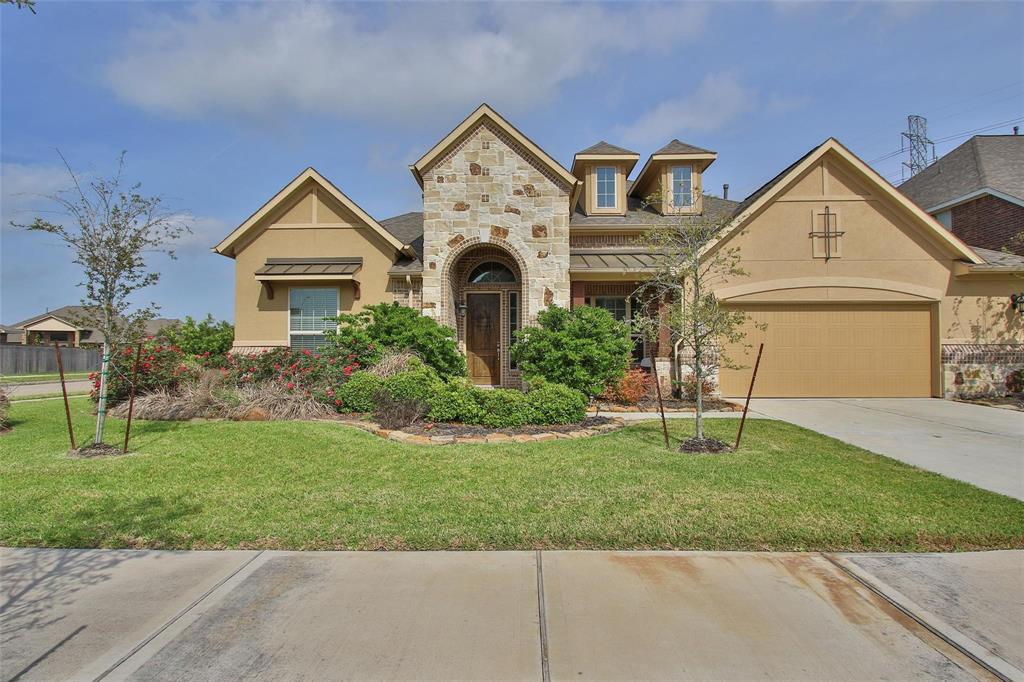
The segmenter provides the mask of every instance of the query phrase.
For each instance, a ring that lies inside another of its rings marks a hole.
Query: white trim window
[[[687,208],[693,206],[692,181],[692,167],[688,165],[683,166],[676,166],[672,168],[672,195],[673,207],[678,208]]]
[[[615,167],[597,167],[595,171],[596,183],[596,204],[597,208],[615,208],[617,203],[617,171]]]
[[[335,328],[336,324],[330,319],[339,315],[339,288],[291,287],[289,291],[289,344],[291,348],[315,350],[326,344],[325,330]]]

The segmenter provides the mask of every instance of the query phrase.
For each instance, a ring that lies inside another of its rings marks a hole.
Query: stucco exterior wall
[[[450,325],[455,325],[449,282],[445,282],[455,257],[471,244],[488,243],[499,245],[516,254],[524,271],[524,324],[532,323],[540,309],[551,304],[567,306],[569,302],[569,208],[570,188],[496,127],[485,121],[466,133],[458,143],[423,174],[424,243],[422,289],[424,313]]]
[[[312,187],[304,187],[295,197],[270,214],[247,241],[238,247],[235,262],[235,348],[288,345],[288,290],[290,286],[339,286],[341,312],[356,312],[366,305],[393,300],[392,294],[387,291],[389,280],[388,271],[394,261],[394,249],[347,210]],[[273,282],[273,299],[253,274],[270,258],[287,258],[361,256],[364,263],[355,276],[360,285],[360,298],[355,300],[355,288],[351,282],[305,280]]]

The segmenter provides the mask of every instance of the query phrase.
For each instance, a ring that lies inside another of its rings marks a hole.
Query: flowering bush
[[[680,384],[680,386],[683,397],[689,400],[695,400],[697,395],[697,379],[695,374],[691,372],[685,376]],[[717,383],[713,378],[705,377],[702,382],[701,393],[702,397],[708,397],[714,394],[717,389]]]
[[[149,337],[144,343],[139,360],[138,374],[135,378],[136,394],[146,393],[160,388],[173,389],[184,379],[194,376],[195,372],[186,362],[186,357],[179,347]],[[130,391],[135,358],[138,345],[120,347],[112,350],[108,378],[108,403],[112,405],[128,399]],[[98,400],[100,381],[100,372],[92,372],[89,377],[93,385],[91,396],[93,400]]]
[[[635,368],[627,371],[620,380],[607,386],[601,397],[602,400],[627,405],[635,405],[648,396],[653,388],[653,379],[650,373],[640,368]]]
[[[268,382],[279,385],[288,391],[312,397],[337,409],[341,409],[344,403],[337,394],[338,389],[363,366],[354,353],[344,353],[339,347],[327,347],[319,351],[278,348],[251,355],[229,353],[223,356],[204,355],[196,357],[203,367],[220,370],[226,381],[238,386]]]

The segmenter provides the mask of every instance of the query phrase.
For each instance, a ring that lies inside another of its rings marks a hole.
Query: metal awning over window
[[[608,250],[594,251],[573,250],[570,254],[570,272],[631,272],[649,270],[654,268],[654,257],[650,252],[642,250]]]
[[[352,280],[362,265],[363,257],[340,257],[336,258],[273,258],[267,259],[266,264],[257,270],[255,274],[256,279],[262,281],[275,281],[313,279],[324,280]]]

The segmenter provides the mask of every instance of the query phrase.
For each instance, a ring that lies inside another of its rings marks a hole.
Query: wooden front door
[[[496,293],[467,293],[466,328],[466,343],[469,374],[473,383],[481,385],[497,385],[501,384],[500,361],[500,294]]]

